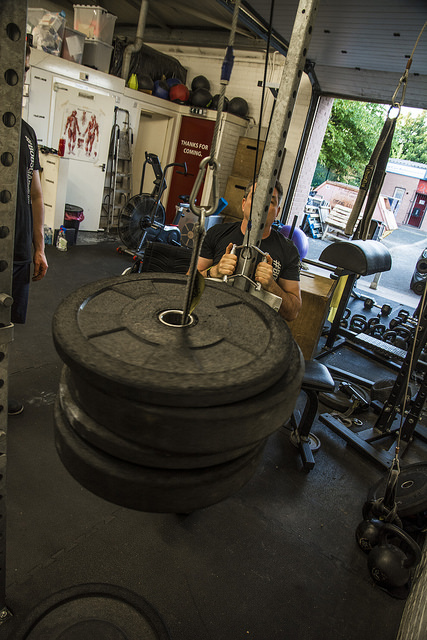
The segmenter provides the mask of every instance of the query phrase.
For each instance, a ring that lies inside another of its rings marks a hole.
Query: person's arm
[[[234,244],[229,243],[225,253],[217,264],[213,265],[213,260],[211,259],[201,257],[199,258],[197,267],[199,272],[205,277],[221,278],[225,275],[229,276],[234,273],[237,263],[237,255],[231,254],[231,250]]]
[[[45,255],[44,234],[44,208],[43,197],[40,178],[39,171],[35,170],[33,174],[31,189],[31,198],[33,218],[33,241],[34,253],[33,257],[34,269],[32,280],[35,281],[42,279],[46,274],[48,266]]]
[[[290,321],[295,320],[301,308],[302,303],[300,285],[298,281],[289,280],[281,278],[276,282],[273,277],[272,258],[267,254],[267,262],[260,262],[257,266],[255,276],[255,280],[261,284],[262,288],[282,298],[282,303],[279,309],[279,313],[285,320]]]

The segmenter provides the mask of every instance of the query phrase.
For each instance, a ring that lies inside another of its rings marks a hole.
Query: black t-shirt
[[[32,256],[33,220],[32,214],[31,199],[31,187],[34,171],[40,169],[36,132],[22,119],[18,181],[15,226],[14,253],[14,262],[21,263],[31,262]]]
[[[263,252],[268,252],[272,258],[273,262],[273,276],[276,281],[279,278],[296,281],[300,280],[300,257],[297,248],[293,242],[275,230],[271,229],[270,235],[261,241],[260,248]],[[242,223],[225,223],[215,225],[208,229],[201,248],[201,257],[213,260],[213,264],[217,264],[220,260],[230,242],[239,246],[243,245],[244,237],[240,228]],[[262,256],[260,254],[257,263],[261,260]]]

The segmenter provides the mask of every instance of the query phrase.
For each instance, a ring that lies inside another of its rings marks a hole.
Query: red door
[[[427,194],[417,193],[415,201],[411,212],[409,217],[408,224],[417,228],[420,228],[425,214],[427,202]]]
[[[187,116],[183,116],[180,131],[178,144],[175,159],[176,163],[187,163],[187,177],[179,173],[175,169],[170,183],[168,201],[166,212],[166,223],[171,224],[174,219],[176,210],[175,206],[181,202],[179,196],[184,195],[190,195],[196,178],[198,174],[200,161],[210,154],[210,149],[215,125],[214,121]],[[203,190],[203,182],[197,198],[197,204],[200,204],[200,197]]]

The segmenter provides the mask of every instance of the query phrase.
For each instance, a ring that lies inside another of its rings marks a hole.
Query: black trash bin
[[[67,238],[67,243],[70,245],[76,244],[79,227],[81,221],[84,220],[84,213],[82,208],[71,204],[66,204],[65,206],[64,221],[63,226],[68,230],[66,234]]]

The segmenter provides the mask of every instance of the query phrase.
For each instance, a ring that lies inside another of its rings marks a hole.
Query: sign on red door
[[[426,211],[427,205],[427,194],[417,192],[415,200],[408,222],[408,224],[417,228],[420,228]]]
[[[175,162],[180,163],[186,163],[187,167],[187,177],[178,173],[175,167],[170,183],[168,202],[166,210],[166,223],[171,224],[174,220],[176,211],[175,206],[181,203],[180,196],[190,195],[199,170],[199,166],[202,159],[210,154],[210,149],[215,125],[214,121],[206,120],[187,116],[183,116],[180,131],[178,144],[175,158]],[[200,198],[203,190],[204,182],[203,182],[198,193],[197,200],[197,204],[200,204]]]

